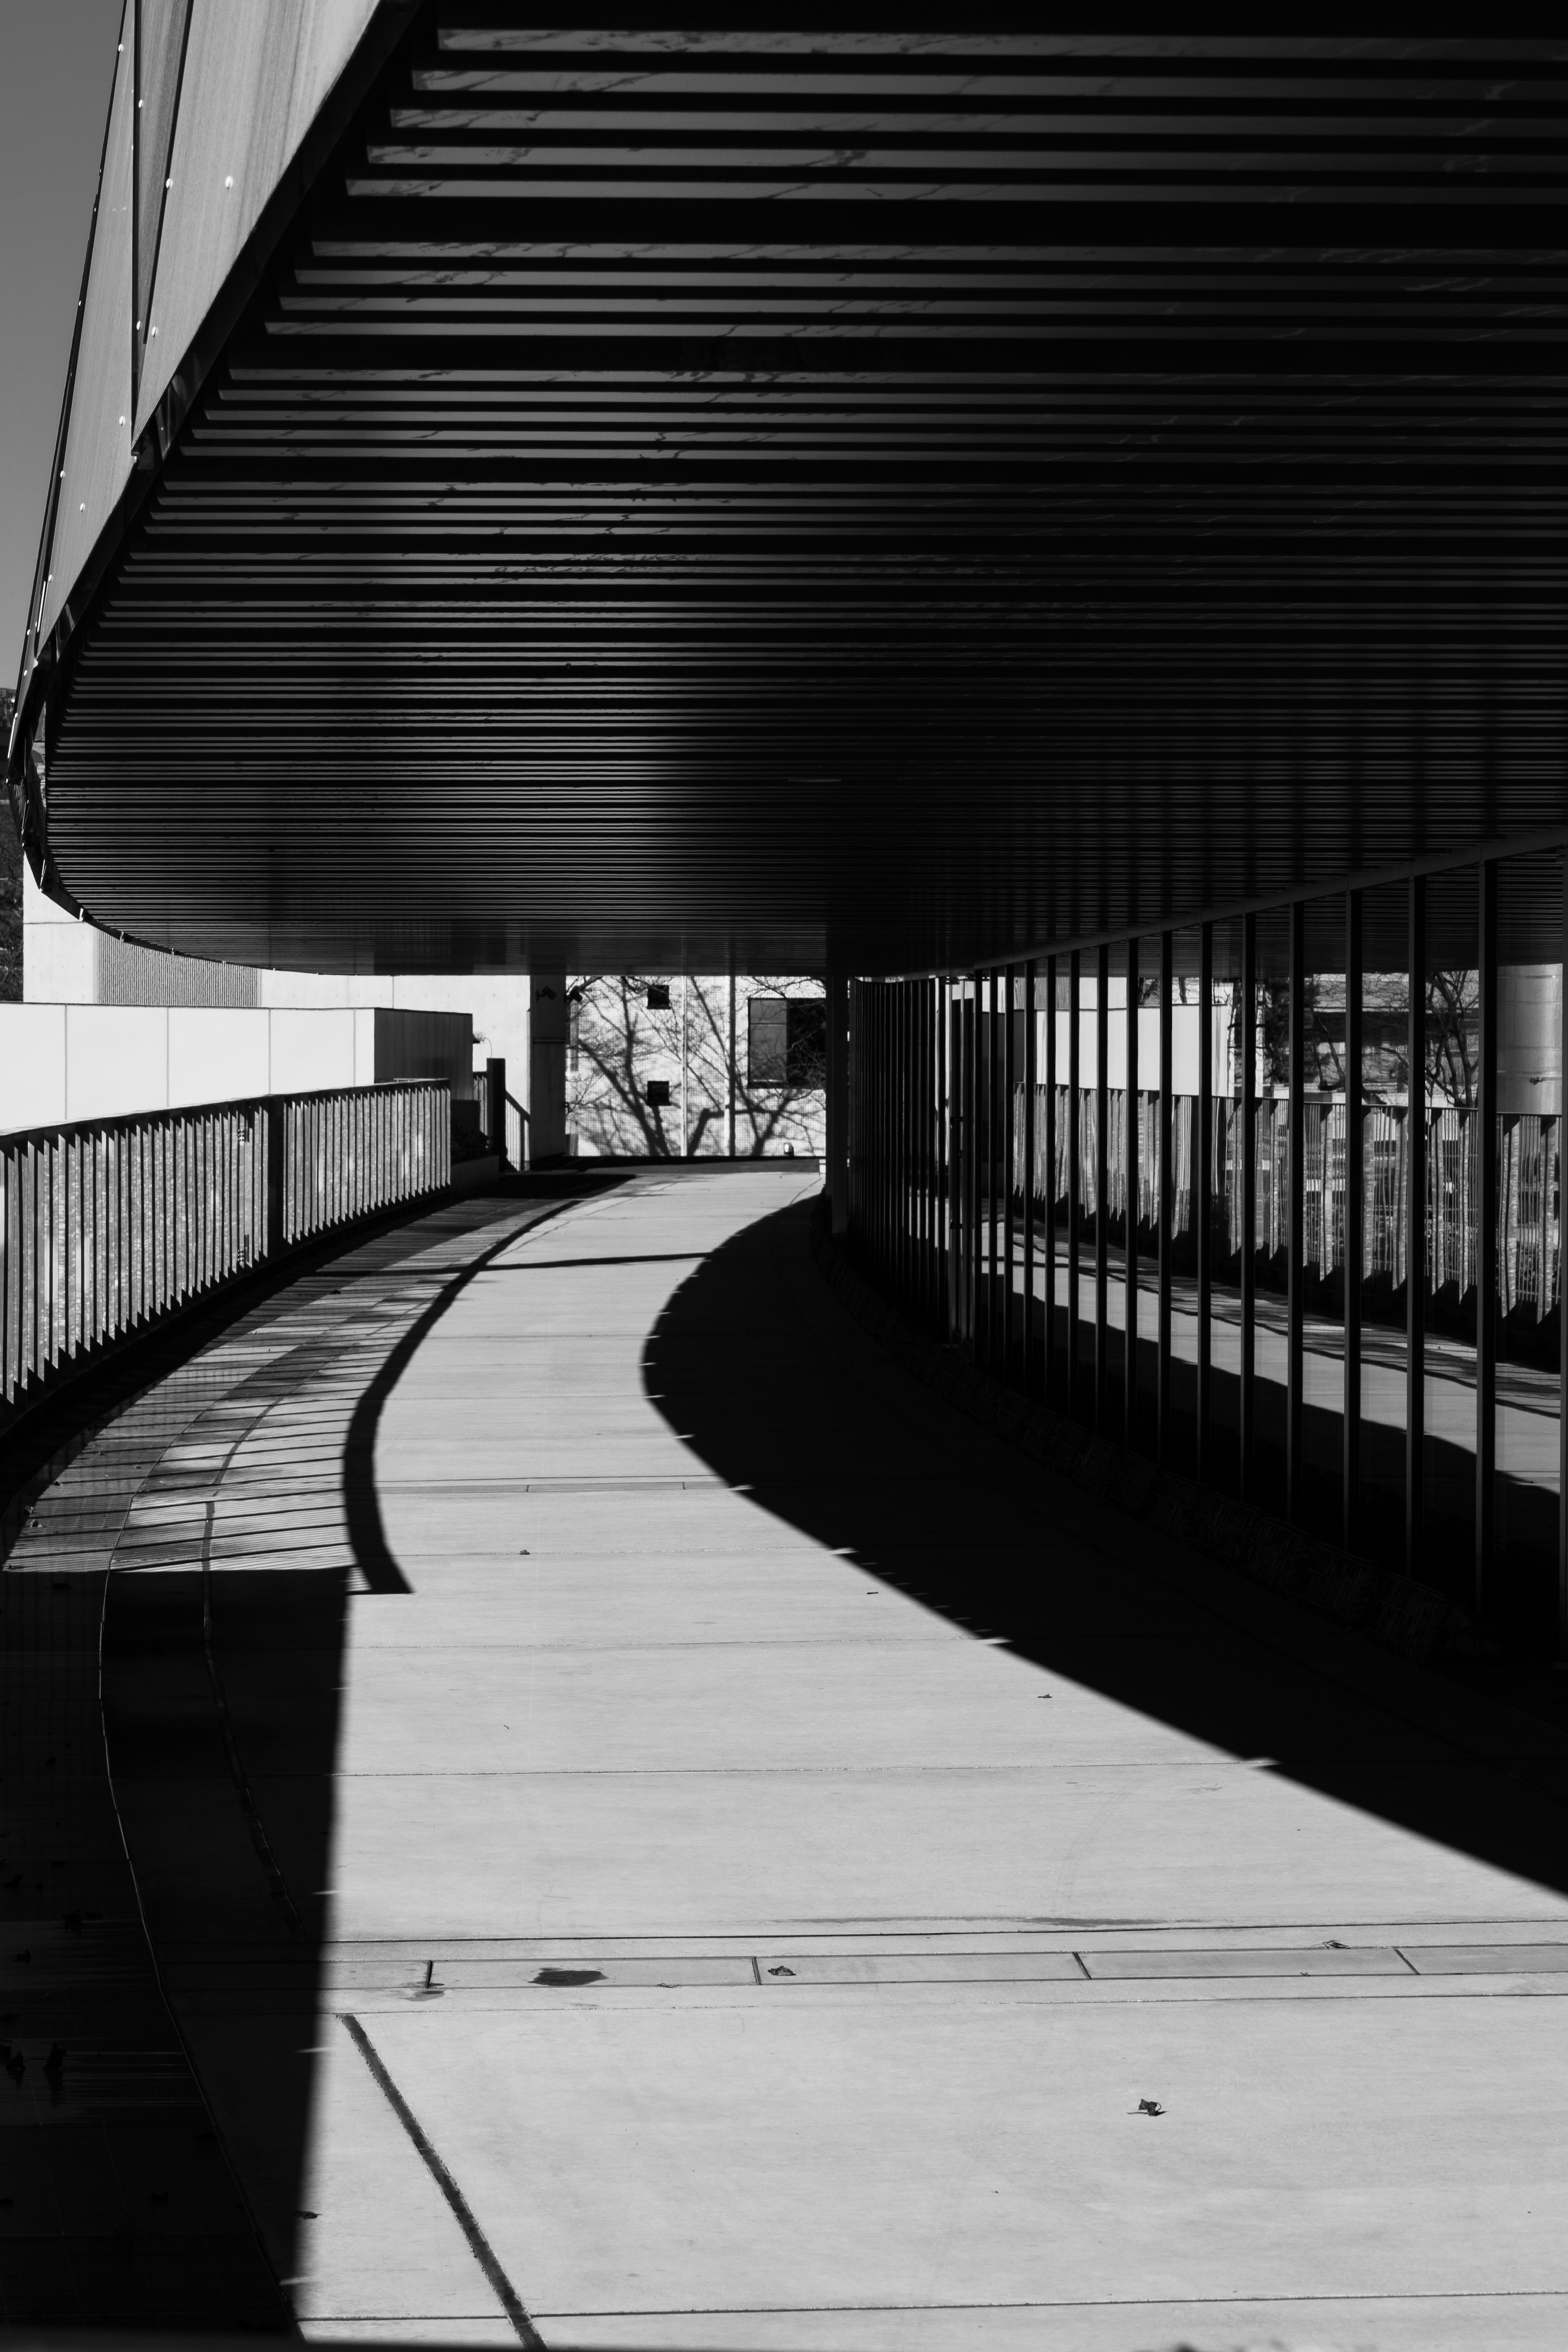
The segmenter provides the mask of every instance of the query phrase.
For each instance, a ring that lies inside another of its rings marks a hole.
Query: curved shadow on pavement
[[[100,1690],[109,1770],[146,1928],[168,1999],[278,2278],[285,2286],[304,2265],[309,2136],[327,1948],[338,1738],[352,1588],[395,1595],[412,1590],[386,1541],[373,1475],[377,1431],[385,1402],[424,1339],[479,1272],[584,1188],[569,1179],[459,1204],[447,1212],[446,1237],[468,1228],[474,1246],[466,1262],[433,1268],[423,1255],[441,1233],[421,1218],[356,1241],[278,1291],[226,1336],[237,1344],[227,1370],[222,1346],[186,1370],[197,1391],[185,1412],[167,1391],[154,1397],[152,1451],[135,1497],[139,1526],[116,1546],[105,1598]],[[366,1373],[335,1444],[323,1448],[306,1403],[317,1381],[329,1409],[382,1308],[394,1313],[414,1280],[428,1296]],[[528,1194],[540,1199],[534,1215],[519,1214]],[[197,2315],[223,2325],[223,2306]]]
[[[810,1201],[760,1222],[723,1245],[675,1292],[646,1349],[645,1383],[658,1410],[709,1466],[753,1502],[978,1637],[994,1638],[1119,1702],[1241,1758],[1255,1759],[1327,1795],[1549,1888],[1568,1892],[1568,1807],[1546,1781],[1562,1749],[1550,1729],[1521,1718],[1516,1756],[1485,1755],[1468,1741],[1465,1694],[1254,1587],[1234,1605],[1220,1570],[1205,1599],[1205,1567],[1138,1523],[1109,1514],[968,1422],[912,1380],[841,1308],[809,1254]]]
[[[500,1237],[442,1286],[430,1304],[398,1340],[366,1385],[354,1407],[343,1448],[342,1474],[345,1517],[355,1565],[371,1591],[382,1593],[407,1593],[413,1589],[387,1543],[374,1475],[375,1445],[384,1405],[426,1338],[475,1276],[490,1266],[519,1236],[514,1221],[508,1223]],[[579,1196],[580,1187],[562,1191],[562,1197],[533,1223],[541,1223]]]

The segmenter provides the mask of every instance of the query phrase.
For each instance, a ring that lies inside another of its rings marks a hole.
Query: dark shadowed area
[[[409,1591],[384,1542],[371,1475],[381,1409],[413,1352],[480,1266],[518,1233],[596,1181],[565,1176],[401,1221],[301,1262],[237,1312],[223,1304],[122,1360],[7,1441],[1,1544],[0,1925],[9,1940],[0,2011],[0,2323],[286,2330],[299,2243],[321,1989],[346,1610],[352,1591]],[[69,1408],[80,1425],[61,1445]]]
[[[1551,1789],[1561,1737],[1519,1719],[1515,1755],[1478,1754],[1464,1695],[1174,1547],[1153,1530],[1110,1514],[968,1422],[891,1365],[886,1353],[838,1307],[810,1255],[811,1204],[800,1204],[748,1229],[719,1249],[676,1293],[649,1345],[644,1376],[659,1410],[711,1468],[755,1502],[980,1637],[1002,1638],[1023,1655],[1240,1758],[1268,1757],[1273,1769],[1338,1800],[1551,1888],[1568,1889],[1568,1809]]]

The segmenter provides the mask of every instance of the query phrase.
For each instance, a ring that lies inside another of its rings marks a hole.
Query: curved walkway
[[[1463,1708],[1443,1685],[1097,1512],[906,1381],[836,1306],[806,1247],[813,1180],[779,1167],[650,1174],[584,1200],[467,1203],[346,1255],[197,1360],[192,1410],[93,1534],[93,1448],[45,1498],[7,1567],[42,1570],[90,1540],[109,1562],[104,1686],[113,1786],[174,2012],[272,2263],[308,2334],[326,2338],[720,2347],[1241,2346],[1554,2347],[1568,2328],[1562,2121],[1568,2092],[1568,1905],[1552,1736]]]

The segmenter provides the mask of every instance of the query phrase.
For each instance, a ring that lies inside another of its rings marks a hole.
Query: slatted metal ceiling
[[[425,10],[364,101],[200,394],[58,677],[48,756],[49,834],[62,880],[97,918],[155,942],[258,960],[415,969],[483,964],[914,968],[1027,952],[1568,823],[1563,523],[1568,43],[1044,36],[969,8],[962,35],[773,28],[551,30],[519,5]]]

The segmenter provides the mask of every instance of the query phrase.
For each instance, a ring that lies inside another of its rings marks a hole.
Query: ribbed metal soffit
[[[531,9],[474,3],[423,8],[379,67],[258,274],[57,652],[47,761],[50,846],[62,884],[96,916],[145,940],[250,960],[429,968],[506,962],[903,969],[992,958],[1261,898],[1567,823],[1563,468],[1568,43],[1043,34],[982,7],[952,11],[963,32],[767,28],[549,30]],[[157,13],[162,74],[184,37],[173,5]]]

